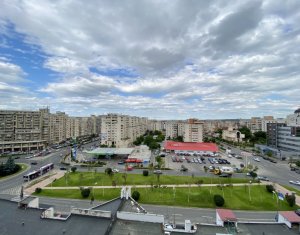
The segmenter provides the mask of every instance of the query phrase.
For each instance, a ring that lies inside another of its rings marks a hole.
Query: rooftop
[[[216,211],[219,215],[222,220],[225,221],[237,221],[237,219],[235,215],[232,210],[226,209],[216,209]]]
[[[218,148],[216,144],[212,143],[196,142],[180,142],[170,141],[166,141],[164,145],[164,148],[167,150],[172,150],[191,151],[203,151],[218,152]]]
[[[100,155],[128,155],[132,153],[134,149],[135,148],[97,148],[91,151],[87,151],[87,153],[91,154]]]
[[[64,221],[55,220],[51,219],[40,219],[41,214],[44,210],[27,208],[26,210],[18,208],[17,203],[4,200],[0,200],[0,206],[1,210],[0,217],[0,235],[20,235],[18,234],[27,235],[38,235],[42,234],[45,235],[62,234],[65,232],[66,234],[79,235],[86,234],[84,235],[93,234],[104,234],[111,220],[106,219],[93,217],[89,216],[71,215],[68,220]]]
[[[300,223],[300,216],[299,216],[293,211],[280,211],[279,214],[280,214],[286,219],[290,222],[293,223]]]

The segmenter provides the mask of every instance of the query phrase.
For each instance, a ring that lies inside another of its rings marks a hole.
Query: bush
[[[71,166],[71,170],[74,174],[75,171],[76,173],[77,167],[73,166],[72,168]]]
[[[216,206],[221,207],[224,205],[225,201],[223,197],[221,195],[217,194],[215,195],[214,196],[214,201]]]
[[[111,175],[113,174],[112,169],[113,168],[106,168],[105,171],[106,174]]]
[[[143,170],[143,176],[148,176],[149,175],[149,171],[147,170]]]
[[[35,193],[39,194],[40,193],[42,192],[42,189],[38,187],[38,188],[35,189]]]
[[[83,198],[85,198],[89,197],[91,189],[90,191],[90,188],[81,188],[81,194]]]
[[[274,186],[272,185],[266,185],[266,188],[268,192],[273,193],[274,189]]]
[[[287,194],[286,199],[290,207],[293,207],[295,205],[296,199],[294,194],[290,195],[288,195]]]
[[[132,198],[136,201],[138,201],[140,197],[140,193],[138,191],[134,191],[132,194]]]

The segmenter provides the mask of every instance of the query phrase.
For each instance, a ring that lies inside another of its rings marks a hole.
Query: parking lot
[[[224,166],[236,168],[240,168],[240,165],[243,164],[245,165],[244,159],[238,159],[234,157],[229,157],[224,153],[220,153],[216,156],[200,155],[192,154],[180,155],[172,153],[167,153],[165,159],[166,167],[174,170],[182,174],[186,174],[205,175],[210,174],[209,170],[205,173],[204,167],[211,168],[213,167],[216,168]],[[185,171],[182,170],[182,164],[187,170]]]

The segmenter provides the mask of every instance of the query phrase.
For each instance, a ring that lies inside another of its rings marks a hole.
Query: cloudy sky
[[[2,0],[0,4],[0,109],[36,109],[50,105],[51,112],[63,111],[73,116],[85,116],[112,112],[161,119],[183,119],[194,117],[202,119],[247,118],[254,116],[272,115],[276,117],[284,117],[294,111],[300,104],[300,0],[277,1],[235,0],[206,1],[194,0],[126,0],[88,1],[66,0]]]

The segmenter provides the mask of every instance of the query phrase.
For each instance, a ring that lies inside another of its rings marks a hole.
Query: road
[[[298,190],[300,190],[300,186],[289,184],[289,180],[295,181],[300,180],[300,175],[290,170],[289,166],[288,161],[285,161],[277,160],[277,163],[273,163],[264,159],[260,157],[259,156],[260,162],[253,161],[254,157],[248,157],[247,160],[251,165],[259,167],[258,168],[258,175],[265,176],[269,178],[271,182],[277,183],[283,185],[288,185]],[[232,153],[234,153],[240,155],[243,150],[230,146]],[[237,161],[246,165],[246,159],[244,156],[244,159],[236,159]],[[225,144],[222,144],[226,147],[230,147]]]

